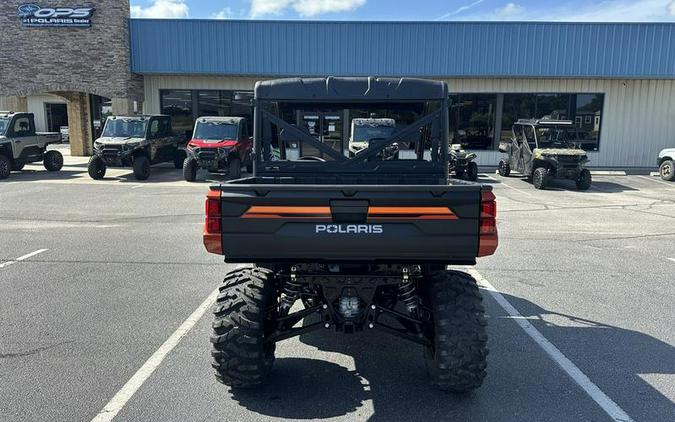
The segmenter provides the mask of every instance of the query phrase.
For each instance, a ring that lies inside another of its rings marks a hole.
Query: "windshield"
[[[563,147],[567,148],[575,146],[578,139],[578,134],[575,128],[565,127],[554,126],[550,127],[537,127],[536,131],[537,133],[537,140],[540,148],[555,147]]]
[[[5,118],[0,118],[0,136],[4,135],[7,128],[9,124],[9,119]]]
[[[391,126],[357,126],[354,131],[352,142],[368,142],[373,139],[386,139],[390,137],[395,131],[395,127]]]
[[[108,119],[101,137],[106,137],[140,138],[145,138],[148,120],[115,118],[117,119]]]
[[[236,140],[238,137],[238,125],[224,122],[201,122],[197,124],[193,138],[201,140]]]

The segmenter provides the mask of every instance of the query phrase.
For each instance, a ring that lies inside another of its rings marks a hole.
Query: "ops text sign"
[[[58,7],[54,8],[42,7],[33,3],[19,6],[18,11],[19,18],[21,18],[23,26],[28,27],[91,27],[91,17],[96,9],[89,7]]]

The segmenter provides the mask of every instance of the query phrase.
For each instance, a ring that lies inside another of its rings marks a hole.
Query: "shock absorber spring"
[[[416,314],[419,304],[418,298],[416,292],[416,287],[414,283],[410,280],[408,268],[403,268],[402,272],[403,272],[402,278],[398,288],[399,290],[398,294],[400,302],[403,302],[407,309],[411,314]]]
[[[283,294],[281,298],[280,306],[283,314],[287,314],[295,302],[300,298],[302,291],[303,285],[297,281],[296,274],[297,269],[294,265],[291,269],[289,280],[284,283],[283,288]]]

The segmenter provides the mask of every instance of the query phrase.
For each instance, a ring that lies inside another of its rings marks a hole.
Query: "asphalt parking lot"
[[[500,248],[495,256],[480,260],[477,266],[489,318],[489,368],[484,387],[462,398],[435,391],[427,382],[421,347],[374,332],[341,336],[319,331],[280,343],[270,384],[256,391],[234,391],[217,383],[210,368],[208,299],[230,266],[204,251],[201,241],[204,198],[209,182],[187,183],[173,168],[155,168],[148,182],[137,182],[128,170],[110,170],[104,181],[94,182],[86,174],[86,160],[71,158],[61,173],[49,174],[34,165],[0,183],[0,421],[85,421],[108,417],[112,398],[120,421],[166,421],[207,420],[245,421],[295,419],[359,420],[548,421],[608,421],[629,418],[636,421],[675,421],[675,185],[651,176],[595,176],[591,191],[578,192],[571,183],[555,183],[550,190],[538,191],[521,178],[482,174],[481,181],[493,185],[499,204]]]

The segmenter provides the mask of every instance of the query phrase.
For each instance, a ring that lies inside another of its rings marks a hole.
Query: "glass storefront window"
[[[231,108],[229,95],[225,94],[221,91],[197,91],[198,111],[197,116],[229,116]]]
[[[191,136],[194,123],[198,117],[209,116],[224,116],[247,117],[249,133],[252,128],[252,103],[253,93],[249,91],[207,90],[161,90],[160,95],[161,113],[171,115],[174,129],[178,133],[186,133]]]
[[[599,151],[600,131],[604,98],[604,94],[577,94],[575,104],[575,124],[577,128],[583,149],[590,151]]]
[[[463,93],[450,95],[451,103],[449,120],[450,142],[462,145],[464,149],[477,150],[494,150],[499,140],[512,137],[511,130],[513,123],[519,119],[538,118],[564,119],[573,121],[583,148],[589,151],[598,151],[604,99],[604,94],[598,93],[515,93],[511,94],[485,93]],[[210,90],[162,90],[160,93],[161,113],[172,116],[174,130],[178,133],[191,133],[196,118],[203,116],[235,116],[248,118],[249,132],[252,132],[252,91]],[[409,124],[420,110],[410,110],[403,108],[394,110],[351,110],[351,118],[363,118],[374,117],[395,119],[397,127]],[[345,130],[336,126],[335,134]],[[286,116],[295,120],[298,116]],[[330,124],[326,124],[326,130],[330,130]]]
[[[246,117],[252,115],[252,110],[253,92],[247,91],[235,91],[230,93],[231,95],[231,112],[233,116]]]
[[[460,144],[466,149],[493,149],[494,145],[494,135],[496,111],[497,94],[461,94],[457,95],[451,95],[450,119],[450,140],[451,144]]]
[[[540,119],[545,118],[565,120],[570,120],[574,122],[579,140],[582,148],[588,151],[598,151],[599,147],[601,118],[604,100],[604,94],[558,93],[526,93],[524,94],[504,94],[501,133],[501,138],[510,138],[512,124],[519,119]]]
[[[573,94],[550,94],[504,94],[504,101],[502,125],[502,137],[509,137],[512,125],[519,119],[539,119],[546,118],[564,120],[568,120],[572,118],[573,114]]]
[[[165,90],[160,92],[161,106],[161,113],[172,117],[172,126],[174,131],[178,134],[186,134],[191,133],[194,123],[195,117],[193,111],[193,98],[192,91],[188,90]]]

